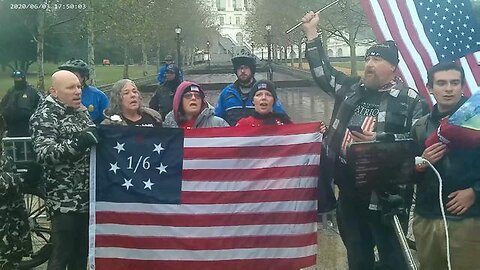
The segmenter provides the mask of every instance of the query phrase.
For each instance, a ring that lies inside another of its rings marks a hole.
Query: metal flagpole
[[[321,12],[338,3],[341,0],[336,0],[328,4],[322,8],[315,12],[315,14],[319,14]],[[297,24],[286,31],[286,34],[288,34],[295,30],[296,29],[300,26],[301,26],[303,22],[298,22]]]

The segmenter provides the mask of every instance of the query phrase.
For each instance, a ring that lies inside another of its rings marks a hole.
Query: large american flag
[[[296,270],[315,265],[317,250],[317,226],[316,222],[317,190],[322,136],[316,123],[283,126],[216,128],[186,130],[184,135],[170,132],[180,129],[120,128],[116,127],[102,131],[102,143],[92,156],[91,189],[91,203],[90,264],[93,269],[133,270],[138,269],[208,270],[225,269],[259,270],[263,269]],[[177,172],[180,168],[181,174],[180,200],[176,202],[177,184]],[[178,142],[183,140],[183,161],[179,155]],[[172,156],[179,158],[182,164],[178,165]],[[156,130],[147,134],[140,134],[146,130]]]
[[[429,97],[429,93],[425,85],[427,81],[427,70],[436,63],[446,61],[455,61],[464,67],[466,75],[466,94],[469,95],[479,90],[480,80],[480,70],[478,64],[480,60],[480,25],[473,12],[472,4],[467,0],[361,0],[362,6],[379,41],[394,40],[399,48],[400,54],[399,70],[402,76],[409,86],[418,89],[423,96]]]

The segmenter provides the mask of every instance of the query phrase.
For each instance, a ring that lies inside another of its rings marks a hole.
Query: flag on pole
[[[409,86],[417,89],[424,96],[433,103],[434,99],[429,94],[425,85],[427,81],[427,70],[438,62],[455,61],[464,68],[466,77],[466,94],[469,95],[479,90],[480,80],[480,69],[478,63],[480,63],[480,25],[473,12],[472,4],[467,0],[362,0],[361,3],[374,31],[378,41],[394,40],[399,48],[400,55],[399,72]]]
[[[297,270],[316,264],[317,244],[316,210],[321,141],[322,137],[318,123],[260,127],[209,128],[186,130],[172,129],[101,127],[102,142],[92,155],[91,198],[90,265],[96,269],[134,270],[138,269],[201,270],[231,269],[252,270],[270,269],[283,270]]]

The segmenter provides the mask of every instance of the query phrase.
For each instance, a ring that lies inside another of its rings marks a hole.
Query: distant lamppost
[[[208,60],[207,58],[208,63],[208,67],[210,70],[210,43],[207,39],[206,46],[207,44],[207,54]]]
[[[180,70],[181,66],[181,62],[180,47],[180,36],[182,29],[177,23],[177,26],[175,28],[176,37],[177,47],[177,64]]]
[[[273,74],[271,62],[272,60],[272,55],[271,46],[272,48],[271,39],[271,32],[272,26],[271,24],[267,24],[266,26],[267,34],[267,40],[268,58],[268,72],[267,76],[268,80],[273,80]]]

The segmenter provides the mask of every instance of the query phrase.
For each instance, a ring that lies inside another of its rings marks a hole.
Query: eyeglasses
[[[187,99],[192,99],[193,97],[193,96],[197,99],[201,99],[202,97],[202,95],[200,93],[196,92],[188,92],[184,94],[183,93],[183,97]]]

